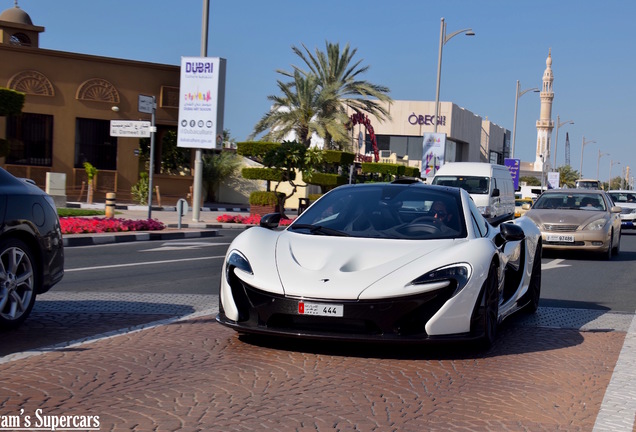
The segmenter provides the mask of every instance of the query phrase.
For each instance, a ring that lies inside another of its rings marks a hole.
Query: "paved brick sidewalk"
[[[250,339],[239,339],[235,332],[217,324],[211,314],[91,342],[17,360],[0,365],[0,415],[15,414],[24,408],[26,416],[40,408],[45,415],[99,415],[101,431],[235,431],[252,430],[433,431],[437,430],[592,431],[626,335],[625,331],[581,331],[573,328],[541,327],[515,320],[504,326],[495,346],[488,353],[440,346],[386,346]]]

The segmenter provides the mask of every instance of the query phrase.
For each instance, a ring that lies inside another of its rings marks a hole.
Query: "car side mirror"
[[[531,204],[527,203],[523,203],[525,204],[522,204],[522,209],[525,210],[530,210],[531,208]]]
[[[622,212],[622,208],[618,206],[614,206],[610,208],[611,213],[620,213]]]
[[[491,195],[492,197],[496,197],[500,196],[500,192],[498,188],[494,188]]]
[[[271,213],[264,215],[261,219],[259,225],[261,227],[269,229],[273,229],[278,227],[281,219],[281,214],[279,213]]]
[[[511,223],[502,223],[499,227],[501,235],[505,242],[512,241],[519,241],[524,239],[525,235],[522,227],[518,225]]]

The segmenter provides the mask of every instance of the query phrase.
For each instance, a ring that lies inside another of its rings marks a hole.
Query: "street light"
[[[453,37],[459,34],[464,33],[468,36],[474,36],[475,34],[471,28],[461,30],[454,32],[446,37],[446,25],[445,20],[442,16],[441,20],[439,45],[438,60],[437,78],[436,89],[435,110],[434,121],[434,132],[437,133],[438,129],[439,100],[441,76],[441,72],[442,56],[443,46]]]
[[[518,99],[526,93],[530,91],[537,92],[541,91],[537,88],[532,88],[520,91],[520,82],[521,81],[517,80],[516,87],[515,110],[514,110],[513,133],[511,151],[510,157],[514,159],[514,155],[516,136],[517,110],[518,108]]]
[[[615,161],[610,160],[609,173],[608,186],[608,190],[611,190],[611,172],[613,165],[618,164],[620,164],[620,161],[613,162]]]
[[[601,153],[600,149],[598,150],[597,167],[597,179],[601,180],[600,179],[600,177],[599,170],[600,160],[603,155],[609,155],[609,153]]]
[[[596,143],[596,141],[590,140],[591,141],[586,141],[585,137],[583,135],[582,142],[581,152],[580,171],[579,169],[580,177],[578,178],[582,178],[582,173],[583,159],[583,155],[584,149],[587,144]]]
[[[558,168],[557,161],[557,152],[558,136],[559,128],[567,124],[574,124],[574,121],[570,120],[567,120],[563,122],[560,122],[560,118],[558,114],[557,116],[556,133],[555,139],[554,156],[554,169]]]

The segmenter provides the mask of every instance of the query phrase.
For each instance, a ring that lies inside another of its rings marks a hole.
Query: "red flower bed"
[[[248,216],[236,215],[231,215],[225,214],[217,217],[217,221],[223,223],[232,223],[243,224],[258,225],[260,222],[261,216],[257,214]],[[281,219],[279,225],[282,226],[286,226],[290,224],[294,219],[283,218],[285,219]]]
[[[63,234],[105,233],[110,232],[147,231],[163,230],[165,227],[163,223],[155,219],[141,220],[136,220],[112,218],[103,218],[97,217],[89,218],[67,217],[61,217],[60,220],[61,229]]]

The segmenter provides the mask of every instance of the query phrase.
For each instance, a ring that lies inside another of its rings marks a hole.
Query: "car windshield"
[[[489,177],[465,176],[436,176],[433,181],[433,184],[444,186],[460,187],[471,194],[487,194],[489,191]]]
[[[425,185],[407,185],[379,183],[374,185],[344,186],[331,191],[320,199],[304,212],[288,227],[289,231],[310,235],[326,235],[371,238],[412,239],[436,239],[466,237],[466,229],[461,204],[460,195],[438,188]]]
[[[545,193],[540,196],[532,207],[534,209],[548,209],[571,210],[604,211],[606,211],[606,207],[603,198],[600,194],[588,194],[566,193]]]
[[[636,205],[636,192],[628,191],[630,192],[610,192],[609,194],[614,202],[615,203],[621,205],[619,204],[628,203],[632,203]]]

